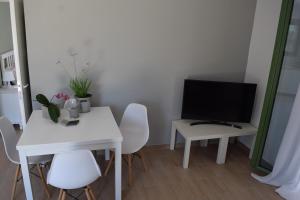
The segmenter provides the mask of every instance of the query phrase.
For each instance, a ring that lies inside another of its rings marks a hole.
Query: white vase
[[[51,118],[50,117],[48,111],[48,107],[47,107],[43,105],[41,105],[42,111],[42,116],[47,119]]]
[[[81,113],[85,113],[90,112],[90,106],[91,108],[90,100],[90,96],[88,97],[82,98],[76,97],[78,100],[80,104],[80,111]]]

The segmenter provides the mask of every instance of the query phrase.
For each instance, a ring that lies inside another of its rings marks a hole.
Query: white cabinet
[[[0,88],[0,116],[4,116],[10,120],[13,124],[19,124],[21,128],[22,123],[19,103],[18,92],[17,88],[11,87],[13,88]]]

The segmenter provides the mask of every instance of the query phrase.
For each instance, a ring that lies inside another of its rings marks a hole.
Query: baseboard
[[[237,140],[236,144],[245,154],[249,155],[250,151],[250,150],[246,145],[242,143],[238,140]]]
[[[157,150],[164,149],[168,149],[170,148],[170,144],[161,144],[159,145],[146,145],[145,148],[150,149]],[[208,142],[208,144],[218,144],[218,139],[210,139]],[[176,148],[184,148],[185,144],[184,142],[179,142],[181,143],[176,143]],[[200,144],[200,141],[193,141],[191,144],[192,147],[197,146],[201,145]],[[230,141],[229,145],[230,144],[234,143],[236,142]]]
[[[145,148],[151,150],[158,150],[169,149],[170,147],[170,145],[168,144],[163,144],[159,145],[148,145],[143,148]]]
[[[170,148],[170,144],[161,144],[159,145],[148,145],[144,147],[144,148],[152,150],[159,150],[168,149]],[[238,146],[241,150],[243,152],[248,155],[249,155],[250,151],[250,149],[245,145],[237,140],[228,144],[234,144]],[[185,143],[177,143],[176,146],[176,148],[184,148]],[[191,146],[199,146],[199,141],[194,141],[196,142],[192,142]],[[216,141],[212,140],[214,141],[209,141],[209,144],[217,144],[217,141]]]

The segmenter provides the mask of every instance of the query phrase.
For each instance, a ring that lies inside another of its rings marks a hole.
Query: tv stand
[[[226,122],[219,121],[213,120],[209,121],[198,121],[190,123],[190,126],[200,125],[207,124],[221,125],[228,126],[240,129],[242,129],[242,126],[234,124],[233,124]]]
[[[242,129],[236,128],[232,126],[222,126],[213,124],[208,126],[191,126],[191,124],[199,124],[199,122],[192,120],[173,120],[172,123],[172,127],[170,145],[170,149],[174,150],[176,142],[176,137],[177,133],[183,136],[185,140],[184,154],[183,161],[183,168],[188,168],[191,143],[193,141],[201,141],[202,145],[205,146],[207,145],[207,140],[212,139],[219,139],[219,146],[218,150],[216,164],[224,164],[226,159],[226,155],[228,143],[230,137],[236,137],[249,135],[253,135],[253,138],[250,152],[249,157],[251,157],[254,147],[255,137],[257,130],[257,128],[248,123],[236,123],[236,125],[243,127]]]

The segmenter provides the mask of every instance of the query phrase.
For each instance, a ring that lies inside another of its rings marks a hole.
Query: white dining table
[[[35,110],[31,115],[26,126],[25,127],[16,147],[19,153],[24,186],[27,200],[33,200],[34,198],[29,173],[28,163],[27,160],[29,156],[34,156],[54,154],[81,149],[97,150],[106,149],[115,149],[115,200],[121,200],[121,146],[123,138],[117,124],[109,107],[93,107],[89,113],[81,113],[79,118],[80,122],[75,126],[65,126],[60,123],[54,123],[49,119],[42,117],[42,110]]]

